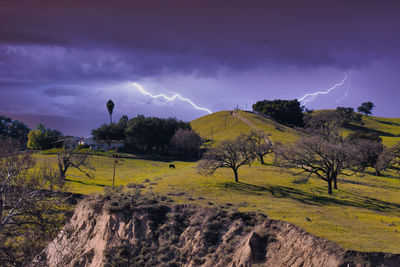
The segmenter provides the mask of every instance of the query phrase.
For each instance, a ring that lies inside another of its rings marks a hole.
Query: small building
[[[95,140],[92,138],[85,138],[81,140],[80,140],[79,144],[82,145],[86,145],[90,147],[88,148],[95,150],[99,149],[108,150],[112,150],[116,151],[124,147],[124,142],[120,140],[114,140],[112,141],[110,147],[108,143]]]
[[[67,137],[60,139],[53,143],[57,146],[55,147],[62,147],[70,149],[74,149],[79,145],[82,138],[80,137],[68,136],[70,137]]]

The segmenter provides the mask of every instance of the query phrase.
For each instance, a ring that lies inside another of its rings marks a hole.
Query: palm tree
[[[108,112],[109,112],[110,118],[110,123],[112,123],[112,115],[115,104],[114,103],[112,100],[108,100],[107,104],[106,104]]]

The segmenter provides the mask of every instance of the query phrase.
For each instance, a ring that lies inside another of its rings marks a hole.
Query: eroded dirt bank
[[[363,253],[345,250],[335,243],[312,235],[292,224],[283,221],[273,220],[262,214],[227,211],[217,208],[206,208],[193,205],[177,205],[165,198],[159,197],[128,196],[122,195],[108,196],[102,199],[91,197],[82,200],[77,206],[75,212],[70,221],[59,234],[34,261],[33,266],[233,266],[237,267],[242,266],[400,266],[400,255],[384,253]]]

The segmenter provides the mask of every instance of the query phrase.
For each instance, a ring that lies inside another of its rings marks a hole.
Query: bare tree
[[[357,162],[358,171],[363,172],[369,167],[375,169],[376,175],[380,176],[382,172],[395,162],[396,146],[389,148],[385,147],[382,143],[382,138],[375,133],[362,132],[358,131],[359,132],[353,132],[348,135],[347,138],[357,149],[357,153],[354,155],[354,159],[358,161]]]
[[[394,145],[394,146],[390,148],[391,153],[393,156],[393,160],[392,164],[400,164],[400,142],[398,142],[398,143]]]
[[[353,170],[357,163],[354,159],[355,148],[340,136],[332,136],[329,138],[317,135],[310,137],[306,137],[291,145],[281,147],[274,153],[277,153],[277,162],[283,167],[288,167],[299,168],[302,170],[295,174],[300,174],[304,173],[308,174],[307,179],[313,174],[327,182],[328,186],[328,193],[332,195],[332,182],[334,188],[337,189],[337,179],[338,175],[348,175],[347,170]]]
[[[38,253],[42,249],[43,241],[50,238],[46,235],[51,233],[60,226],[60,221],[63,216],[59,214],[61,207],[61,199],[63,188],[63,183],[60,183],[59,176],[49,168],[41,167],[33,169],[35,162],[29,153],[24,152],[20,152],[16,143],[8,140],[0,143],[0,266],[17,265],[24,265],[31,255]]]
[[[273,146],[271,141],[267,135],[261,131],[252,131],[247,137],[247,141],[250,148],[260,160],[261,164],[265,164],[264,160],[264,156],[273,152]]]
[[[228,140],[221,142],[204,154],[203,159],[198,166],[199,172],[208,175],[212,175],[217,169],[222,168],[231,168],[234,173],[235,182],[238,182],[238,169],[243,165],[250,165],[256,156],[254,152],[251,148],[248,142],[248,136],[244,135],[240,135],[240,136],[233,140]]]
[[[361,114],[354,112],[354,109],[350,107],[337,107],[336,110],[338,112],[343,116],[344,120],[343,119],[343,124],[344,126],[348,126],[350,122],[360,123],[362,121],[362,117]]]
[[[313,135],[318,135],[328,137],[332,135],[336,135],[338,131],[340,126],[344,125],[345,118],[342,113],[335,110],[324,110],[315,112],[305,115],[304,119],[305,123],[306,131],[307,132]]]
[[[10,140],[0,143],[0,183],[0,232],[13,216],[17,214],[19,208],[23,203],[25,199],[24,197],[13,200],[16,201],[15,205],[10,205],[9,200],[11,199],[9,196],[10,192],[15,188],[20,186],[20,184],[24,182],[19,177],[27,172],[26,171],[33,167],[34,163],[29,153],[20,154],[18,150],[14,148],[15,144]],[[6,209],[11,206],[14,208],[9,209],[7,213],[5,213]],[[28,198],[31,194],[27,194]]]
[[[383,147],[383,150],[379,155],[373,167],[375,170],[377,175],[380,176],[382,172],[386,170],[391,167],[395,167],[395,166],[400,164],[400,143],[398,143],[391,147]]]
[[[195,152],[199,151],[201,145],[202,145],[203,141],[201,137],[195,132],[192,130],[179,128],[175,133],[171,139],[170,144],[173,150],[177,151],[179,156],[184,155],[192,156],[196,154]]]
[[[91,173],[95,170],[93,166],[90,164],[89,159],[89,154],[77,153],[77,151],[73,149],[64,149],[64,150],[58,153],[57,155],[59,174],[61,181],[65,181],[66,177],[66,173],[69,168],[71,167],[76,169],[85,174],[88,178],[93,178],[93,173]]]
[[[360,172],[364,171],[368,167],[375,168],[376,175],[380,176],[382,171],[387,168],[388,164],[389,164],[388,159],[389,154],[385,150],[385,148],[382,143],[362,138],[360,138],[351,141],[354,146],[357,147],[357,152],[354,156],[354,158],[357,162],[357,167]],[[385,154],[381,154],[385,152]]]
[[[383,151],[380,153],[377,161],[374,166],[374,168],[378,176],[380,176],[382,172],[386,170],[391,166],[396,163],[395,159],[395,155],[393,154],[393,150],[390,148],[385,147]]]

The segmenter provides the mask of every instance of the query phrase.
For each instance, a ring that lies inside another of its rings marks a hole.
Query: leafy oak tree
[[[190,124],[176,119],[177,118],[170,118],[166,119],[154,117],[146,117],[142,115],[138,115],[137,117],[133,118],[128,121],[126,131],[125,130],[127,147],[131,151],[147,153],[165,153],[170,144],[170,141],[178,129],[186,129],[190,130],[191,128]]]
[[[18,142],[21,146],[21,148],[26,148],[27,143],[29,130],[30,130],[26,124],[17,120],[12,120],[11,118],[4,116],[0,115],[0,141],[3,141],[7,139],[7,138],[11,138],[18,141]]]
[[[28,148],[38,150],[42,150],[51,148],[56,146],[56,141],[62,138],[64,136],[63,135],[60,131],[56,130],[52,130],[48,128],[41,124],[39,124],[35,129],[31,130],[28,134],[28,142],[27,144]]]
[[[372,114],[372,109],[375,107],[373,103],[371,102],[365,102],[363,103],[357,108],[358,112],[363,113],[367,116],[370,114]]]
[[[293,127],[294,126],[303,127],[303,111],[304,107],[302,107],[300,103],[297,99],[291,100],[284,100],[278,99],[276,100],[265,100],[256,102],[252,107],[255,112],[262,114],[269,117],[277,122]]]

